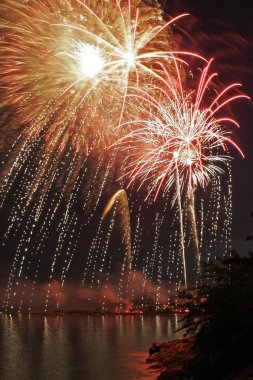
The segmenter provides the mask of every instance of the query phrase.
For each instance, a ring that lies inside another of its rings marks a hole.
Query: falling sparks
[[[249,97],[243,94],[229,96],[231,90],[241,85],[236,83],[230,85],[216,95],[209,105],[204,104],[205,92],[216,74],[209,74],[209,70],[212,60],[206,66],[201,74],[197,90],[187,93],[183,91],[180,77],[178,77],[180,92],[172,87],[168,80],[166,89],[157,87],[158,94],[152,96],[140,90],[138,94],[132,94],[133,99],[140,99],[141,106],[134,106],[138,114],[145,115],[141,119],[131,120],[126,123],[139,126],[116,143],[121,145],[130,152],[131,159],[124,176],[130,177],[129,185],[138,179],[141,188],[147,182],[150,189],[147,196],[155,192],[155,201],[161,191],[166,192],[175,186],[175,198],[178,202],[181,234],[181,247],[185,281],[187,287],[186,261],[185,254],[185,240],[183,223],[182,194],[187,194],[189,215],[192,225],[192,231],[195,248],[197,271],[200,276],[200,261],[199,242],[196,219],[194,193],[198,186],[205,188],[212,178],[225,172],[221,166],[232,159],[229,153],[229,145],[234,148],[244,157],[243,153],[231,136],[231,130],[227,125],[239,126],[235,120],[225,116],[217,116],[218,112],[234,100]],[[168,78],[170,77],[165,69]]]
[[[127,251],[127,270],[131,270],[132,253],[131,240],[131,225],[129,207],[127,195],[124,189],[120,189],[110,199],[107,204],[105,208],[102,216],[102,220],[106,218],[107,215],[110,211],[116,202],[116,206],[118,209],[118,214],[120,215],[119,222],[120,228],[122,235],[122,239],[126,247]]]
[[[214,95],[211,89],[215,73],[209,75],[211,60],[203,70],[196,90],[186,90],[184,81],[187,70],[187,56],[195,57],[202,63],[204,59],[196,53],[182,52],[176,48],[171,26],[187,14],[165,21],[158,3],[138,0],[59,0],[29,1],[3,0],[0,5],[0,52],[1,56],[0,79],[0,106],[3,111],[0,134],[3,140],[10,138],[11,142],[3,155],[0,188],[0,210],[6,216],[6,229],[3,234],[3,244],[8,244],[11,238],[17,242],[2,307],[4,313],[30,311],[36,308],[36,293],[43,292],[44,312],[52,308],[59,309],[64,298],[64,288],[77,252],[82,254],[80,294],[84,294],[90,307],[101,306],[104,312],[114,305],[119,311],[137,302],[143,307],[152,302],[157,310],[166,302],[170,302],[174,290],[188,283],[189,264],[195,266],[195,273],[200,276],[200,259],[216,257],[223,248],[227,254],[231,246],[232,196],[231,147],[243,156],[243,152],[233,138],[232,127],[239,127],[237,121],[221,114],[227,104],[246,96],[241,94],[229,95],[241,85],[235,82]],[[189,247],[194,251],[195,261],[193,265],[188,254]],[[116,246],[120,224],[121,246]],[[228,180],[226,192],[222,178],[224,174]],[[12,206],[6,214],[9,199]],[[115,181],[121,190],[115,191]],[[106,205],[101,219],[101,209]]]

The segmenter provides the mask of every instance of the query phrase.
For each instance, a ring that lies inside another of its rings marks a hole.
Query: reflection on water
[[[14,317],[4,316],[0,317],[1,328],[0,333],[0,380],[76,380],[130,380],[148,378],[141,371],[146,369],[144,361],[151,343],[157,341],[167,341],[178,337],[183,334],[173,334],[177,322],[175,317],[159,316],[123,316],[110,315],[106,316],[51,316],[47,317],[39,316],[24,316]]]

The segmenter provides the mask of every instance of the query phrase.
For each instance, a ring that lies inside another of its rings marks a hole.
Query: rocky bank
[[[166,343],[162,343],[160,352],[156,354],[157,364],[153,367],[160,368],[160,374],[157,378],[157,380],[184,380],[185,378],[183,368],[189,361],[194,360],[194,355],[191,350],[193,343],[194,337],[179,339]],[[253,380],[253,364],[251,364],[238,374],[232,373],[226,376],[223,380]],[[195,380],[192,378],[187,377],[187,380]]]

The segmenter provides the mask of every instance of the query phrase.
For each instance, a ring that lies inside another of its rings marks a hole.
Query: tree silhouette
[[[187,371],[194,379],[217,380],[222,378],[227,374],[231,373],[236,374],[243,368],[253,361],[252,347],[253,341],[253,254],[250,252],[248,256],[240,257],[234,250],[230,257],[224,258],[217,263],[211,262],[204,265],[204,269],[203,284],[196,289],[188,289],[180,293],[180,297],[185,301],[184,306],[189,309],[189,313],[183,318],[182,325],[187,334],[195,335],[193,350],[195,359],[188,364]]]

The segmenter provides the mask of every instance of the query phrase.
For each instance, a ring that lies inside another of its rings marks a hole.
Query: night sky
[[[181,1],[171,0],[161,1],[165,7],[166,12],[173,17],[183,12],[192,14],[176,24],[174,32],[181,46],[201,54],[207,58],[215,57],[214,69],[218,71],[221,82],[228,84],[235,81],[243,83],[243,91],[253,98],[253,13],[253,5],[247,0],[239,1],[219,0],[187,0]],[[253,172],[253,151],[252,147],[253,135],[253,105],[252,101],[241,100],[243,101],[233,103],[233,114],[241,126],[240,130],[236,131],[236,138],[245,153],[246,158],[242,159],[237,152],[233,153],[234,160],[233,167],[233,236],[232,246],[242,254],[246,254],[252,247],[252,243],[246,241],[246,236],[253,233],[253,219],[250,215],[253,210],[253,182],[252,178]],[[8,255],[13,256],[12,246],[11,242],[8,247],[2,250],[3,254],[0,264],[0,286],[4,285],[11,263],[8,259]]]
[[[196,50],[208,58],[215,57],[217,68],[220,78],[224,79],[224,83],[233,81],[242,83],[244,92],[253,98],[253,3],[245,0],[240,1],[230,0],[184,0],[180,1],[172,0],[167,0],[164,5],[168,13],[175,15],[183,12],[190,13],[189,20],[182,20],[182,28],[188,32],[190,43],[194,45]],[[253,209],[253,151],[252,147],[253,135],[253,105],[252,100],[233,103],[233,114],[242,127],[237,133],[237,138],[246,156],[244,160],[236,154],[234,155],[233,172],[233,245],[242,255],[252,248],[249,242],[246,242],[245,237],[253,232],[253,219],[249,216]]]

